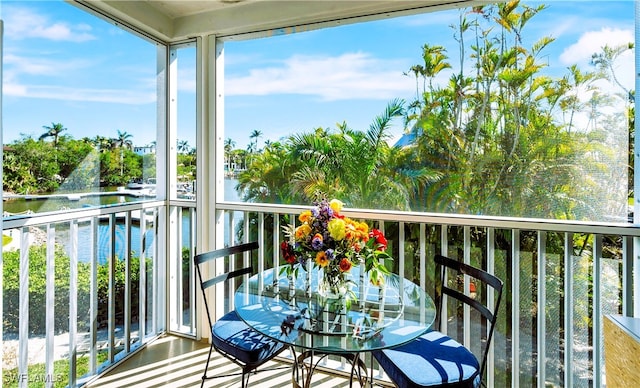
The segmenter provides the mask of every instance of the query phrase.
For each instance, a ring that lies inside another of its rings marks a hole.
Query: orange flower
[[[296,240],[300,240],[308,236],[311,231],[311,227],[307,224],[304,224],[296,228],[295,233],[295,238]]]
[[[321,251],[317,253],[315,260],[316,264],[321,267],[325,267],[329,264],[329,260],[325,252],[326,251]]]
[[[312,214],[310,210],[305,210],[307,211],[303,211],[299,216],[299,218],[300,222],[304,223],[308,223],[311,219],[312,218]]]
[[[340,267],[341,272],[347,272],[351,269],[352,265],[351,261],[346,258],[342,258],[339,264],[339,269]]]

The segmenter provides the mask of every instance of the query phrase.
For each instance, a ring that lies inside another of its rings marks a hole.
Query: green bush
[[[44,335],[46,330],[46,278],[47,274],[46,257],[46,246],[30,246],[29,253],[29,332],[33,335]],[[4,252],[3,297],[4,317],[3,328],[5,333],[17,333],[19,324],[20,251]],[[55,292],[54,301],[54,320],[56,333],[69,331],[69,298],[70,262],[69,258],[61,247],[56,247],[54,257],[55,268],[54,277]],[[77,283],[78,291],[77,295],[78,331],[89,331],[90,275],[91,268],[89,263],[79,262],[77,270],[78,276]],[[97,320],[99,326],[104,326],[108,323],[109,279],[109,264],[99,264],[97,270],[98,315]],[[125,287],[125,262],[117,259],[115,265],[115,298],[116,324],[123,324]],[[139,260],[131,258],[131,307],[133,320],[137,319],[139,279]],[[147,276],[151,276],[151,261],[147,261]]]

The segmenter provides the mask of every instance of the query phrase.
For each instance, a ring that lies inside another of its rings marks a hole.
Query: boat
[[[142,180],[135,180],[128,183],[127,182],[126,188],[130,190],[155,190],[156,188],[156,182],[155,178],[148,178],[146,181]]]

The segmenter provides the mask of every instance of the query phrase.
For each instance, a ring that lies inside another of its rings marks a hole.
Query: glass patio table
[[[236,290],[234,298],[236,312],[250,327],[265,335],[289,346],[293,354],[292,382],[299,387],[310,387],[313,372],[323,358],[329,355],[338,355],[351,363],[351,385],[355,376],[361,386],[368,382],[368,374],[362,354],[403,344],[416,338],[431,328],[435,318],[435,306],[431,297],[421,288],[414,283],[395,274],[387,276],[381,286],[371,284],[366,273],[360,277],[360,267],[353,267],[349,274],[350,291],[340,297],[323,295],[317,291],[322,272],[315,269],[299,269],[295,278],[280,274],[280,268],[270,269],[252,276]],[[296,349],[302,352],[297,356]]]

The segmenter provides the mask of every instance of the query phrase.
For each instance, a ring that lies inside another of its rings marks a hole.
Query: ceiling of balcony
[[[430,10],[468,6],[479,2],[467,0],[394,0],[390,1],[370,0],[213,0],[201,1],[179,0],[144,0],[130,1],[108,0],[66,0],[76,5],[89,8],[94,12],[105,15],[125,23],[157,39],[167,42],[176,42],[190,37],[214,34],[221,37],[253,33],[269,34],[275,30],[288,28],[292,31],[311,29],[318,27],[350,23],[360,20],[372,20],[391,16],[423,12]]]

